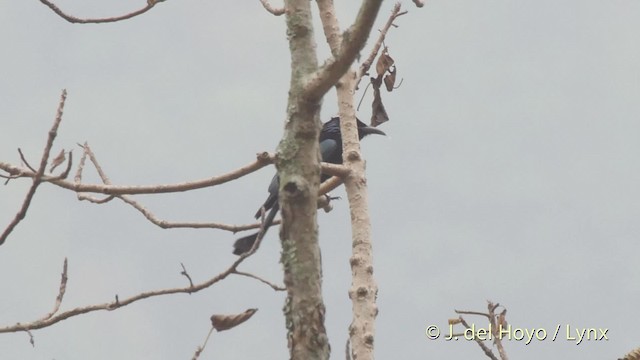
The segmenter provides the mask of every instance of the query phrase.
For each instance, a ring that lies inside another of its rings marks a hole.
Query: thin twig
[[[180,293],[185,293],[189,294],[201,291],[223,280],[235,272],[238,266],[247,258],[253,254],[253,252],[248,252],[237,258],[227,269],[202,283],[191,286],[176,288],[172,288],[143,292],[133,296],[123,299],[119,299],[118,295],[115,296],[115,300],[110,302],[79,307],[63,312],[48,318],[44,318],[26,323],[18,323],[0,328],[0,333],[7,333],[32,330],[45,328],[72,317],[96,311],[112,311],[136,302],[149,298]]]
[[[183,263],[181,262],[180,264],[183,270],[180,274],[184,276],[188,279],[189,282],[191,287],[195,286],[193,284],[193,283],[192,279],[188,273]]]
[[[29,341],[33,348],[34,346],[35,348],[35,344],[34,337],[31,331],[29,330],[25,330],[25,332],[29,335],[30,339]]]
[[[212,333],[214,329],[214,327],[212,326],[202,346],[198,347],[193,357],[192,356],[192,360],[197,360],[201,354],[204,350]]]
[[[86,19],[82,19],[65,13],[57,6],[49,0],[41,0],[39,1],[47,6],[55,13],[67,21],[71,23],[78,23],[82,24],[95,23],[110,23],[129,19],[135,17],[144,13],[148,11],[155,6],[155,4],[166,0],[147,0],[147,5],[141,9],[120,16],[104,18]]]
[[[67,258],[65,258],[63,266],[63,271],[61,277],[61,281],[58,295],[55,302],[53,310],[42,319],[43,320],[49,319],[57,313],[61,305],[66,289],[68,278],[67,274],[68,264]]]
[[[356,74],[355,84],[354,89],[358,89],[359,84],[363,76],[368,72],[380,49],[381,48],[387,33],[395,20],[399,17],[407,13],[407,11],[400,12],[401,7],[401,3],[396,3],[389,18],[387,22],[380,32],[379,36],[370,53],[368,58],[361,64]]]
[[[90,149],[86,140],[84,144],[76,144],[83,149],[83,154],[80,160],[74,179],[75,184],[80,184],[82,180],[82,175],[86,161],[87,157],[91,154],[93,154]],[[100,199],[96,197],[82,193],[77,193],[77,198],[81,201],[85,200],[97,204],[103,204],[108,202],[115,198],[115,195],[110,195]],[[103,183],[109,184],[108,179],[105,174],[101,174],[102,170],[97,163],[97,161],[92,161],[103,181]]]
[[[21,160],[25,166],[26,166],[32,171],[35,173],[37,173],[37,169],[36,171],[29,163],[26,159],[26,158],[23,153],[21,149],[22,148],[18,148],[18,152],[20,156]]]
[[[72,151],[69,151],[68,154],[69,156],[67,162],[67,166],[63,172],[59,175],[54,178],[61,180],[67,178],[69,174],[72,167],[73,161],[73,155]]]
[[[136,201],[131,197],[127,195],[112,195],[103,199],[98,199],[85,194],[78,194],[78,200],[87,200],[98,204],[105,203],[116,197],[133,207],[141,213],[152,223],[164,229],[171,228],[212,228],[236,232],[245,230],[254,229],[260,227],[259,223],[244,225],[232,225],[221,223],[215,223],[211,222],[207,223],[197,222],[170,222],[159,218],[145,207]],[[107,176],[87,142],[80,146],[84,149],[83,159],[88,158],[94,166],[104,184],[108,185],[112,184],[108,176]],[[76,176],[76,182],[81,181],[81,170]],[[84,166],[84,163],[81,159],[81,165]]]
[[[0,245],[3,244],[8,236],[18,224],[22,220],[25,218],[26,214],[37,188],[43,180],[43,176],[45,172],[51,149],[60,123],[62,119],[62,116],[67,94],[66,90],[63,90],[61,96],[56,115],[52,128],[49,130],[47,140],[38,170],[33,177],[33,183],[25,197],[24,201],[21,208],[9,225],[8,225],[0,236]]]
[[[4,185],[6,185],[8,184],[10,180],[15,179],[20,177],[21,176],[15,175],[6,176],[1,174],[0,173],[0,178],[4,178],[7,180],[4,183]]]
[[[356,108],[356,111],[359,111],[361,105],[363,101],[367,91],[369,87],[372,83],[373,82],[369,82],[365,88],[365,89]]]
[[[257,280],[264,283],[272,288],[276,291],[285,291],[287,287],[277,285],[266,280],[260,277],[250,273],[239,271],[235,271],[234,273],[238,275],[249,277]]]
[[[454,308],[454,312],[455,312],[458,314],[475,315],[487,317],[489,319],[490,319],[490,315],[486,313],[479,312],[473,311],[467,311],[455,310]]]

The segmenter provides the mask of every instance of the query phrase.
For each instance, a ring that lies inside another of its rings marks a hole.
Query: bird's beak
[[[364,135],[377,134],[386,136],[386,133],[379,129],[375,127],[368,126],[361,129],[360,130]]]

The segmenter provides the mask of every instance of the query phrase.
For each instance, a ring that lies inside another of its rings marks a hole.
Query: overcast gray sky
[[[475,342],[427,340],[424,329],[431,324],[444,328],[454,309],[485,310],[487,298],[505,305],[513,328],[544,329],[551,335],[559,323],[563,327],[557,341],[505,342],[512,359],[614,359],[639,346],[636,321],[639,317],[640,190],[640,124],[640,2],[623,0],[509,1],[432,0],[421,10],[404,1],[409,14],[400,18],[386,40],[404,84],[395,92],[383,95],[391,121],[381,127],[390,136],[365,139],[363,149],[367,162],[376,274],[379,287],[376,355],[378,359],[484,358]],[[64,118],[53,150],[78,149],[75,143],[88,141],[115,184],[172,183],[214,176],[251,162],[257,152],[274,150],[282,133],[289,79],[289,58],[283,18],[267,14],[258,1],[166,1],[140,17],[114,24],[71,25],[37,1],[5,1],[0,12],[0,160],[19,164],[18,146],[37,164],[63,88],[69,91]],[[69,281],[63,309],[123,298],[147,290],[186,285],[179,263],[184,263],[195,281],[202,281],[225,269],[234,259],[230,247],[236,236],[219,230],[161,230],[123,202],[96,205],[77,201],[73,193],[44,183],[38,191],[27,217],[0,249],[0,326],[34,320],[49,312],[54,304],[64,257],[69,258]],[[287,358],[282,308],[284,295],[248,278],[232,278],[198,294],[156,298],[111,312],[90,313],[35,332],[35,349],[25,334],[0,334],[1,359],[189,359],[208,332],[210,315],[259,308],[254,318],[236,329],[214,335],[201,359]],[[163,219],[247,224],[264,197],[274,168],[266,168],[231,184],[187,193],[136,198]],[[334,358],[342,358],[351,316],[349,255],[351,245],[347,202],[334,202],[334,212],[319,214],[328,331]],[[278,283],[282,282],[277,232],[272,231],[257,254],[241,267]],[[145,3],[62,0],[56,4],[78,17],[103,17],[126,13]],[[0,228],[9,222],[19,207],[30,183],[20,179],[0,188]],[[567,341],[565,326],[576,328],[608,328],[608,341]],[[358,1],[336,3],[343,28],[353,20]],[[322,114],[325,121],[338,111],[333,91],[325,98]],[[394,5],[385,1],[376,28],[380,28]],[[327,47],[317,30],[319,54],[327,56]],[[370,117],[370,94],[358,116]],[[484,319],[469,317],[468,321],[485,327]],[[84,181],[97,182],[95,174],[87,172]]]

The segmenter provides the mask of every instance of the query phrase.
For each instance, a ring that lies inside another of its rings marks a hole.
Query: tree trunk
[[[320,126],[319,113],[321,99],[313,99],[305,98],[304,83],[306,77],[317,70],[317,61],[311,17],[310,1],[286,1],[287,33],[290,44],[292,66],[291,79],[284,136],[279,145],[276,164],[280,177],[280,198],[282,221],[280,236],[283,250],[281,260],[284,267],[284,281],[288,291],[284,310],[290,354],[291,359],[328,359],[330,351],[324,323],[325,308],[322,297],[322,289],[320,249],[318,243],[317,211],[316,207],[320,176],[320,159],[318,141]]]

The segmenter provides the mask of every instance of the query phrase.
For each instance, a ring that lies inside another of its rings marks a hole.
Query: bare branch
[[[370,53],[368,57],[360,66],[356,74],[355,85],[355,89],[358,89],[359,84],[362,78],[368,71],[376,57],[379,51],[382,46],[387,33],[397,18],[407,13],[406,11],[400,12],[401,8],[401,3],[396,3],[389,18],[387,22],[380,32],[379,36]]]
[[[131,197],[126,195],[112,195],[103,199],[98,199],[79,192],[78,197],[79,200],[87,200],[99,204],[105,203],[116,197],[133,207],[144,215],[152,223],[164,229],[171,228],[213,228],[236,232],[251,229],[257,228],[261,225],[259,223],[246,225],[231,225],[220,223],[175,222],[170,222],[160,219],[150,211]],[[77,185],[81,179],[82,170],[86,157],[90,159],[104,184],[108,185],[112,185],[110,180],[98,162],[96,157],[87,142],[81,145],[84,151],[78,171],[75,178]]]
[[[59,125],[62,119],[62,116],[67,94],[66,90],[63,90],[61,96],[56,115],[52,128],[49,131],[47,140],[38,170],[33,176],[33,183],[25,197],[24,201],[21,208],[9,225],[8,225],[0,236],[0,245],[3,244],[8,236],[18,224],[19,222],[25,218],[26,214],[37,188],[43,180],[43,177],[49,157],[53,142],[56,136]]]
[[[490,316],[490,315],[486,313],[479,312],[473,311],[469,311],[455,310],[454,308],[454,312],[455,312],[458,314],[460,314],[475,315],[487,317],[489,320]]]
[[[123,185],[91,184],[83,184],[79,182],[79,174],[76,174],[75,182],[62,180],[57,176],[42,176],[41,181],[51,183],[65,189],[74,191],[79,193],[84,192],[88,192],[112,195],[162,194],[200,189],[223,184],[249,174],[262,168],[272,163],[274,155],[266,153],[258,154],[256,161],[245,166],[225,174],[205,179],[173,184],[149,185]],[[25,177],[29,177],[33,178],[36,174],[31,171],[4,162],[0,162],[0,169],[9,173],[11,178]],[[321,163],[322,168],[322,172],[331,175],[348,176],[349,171],[345,166],[326,163]],[[85,197],[81,199],[103,204],[111,199],[96,200],[98,199]]]
[[[68,279],[67,274],[68,262],[66,257],[63,264],[63,271],[61,275],[61,281],[58,294],[52,311],[35,322],[40,322],[45,321],[49,319],[57,313],[61,305],[64,295],[66,291],[66,287]],[[34,337],[30,330],[26,328],[21,330],[27,332],[30,338],[30,344],[35,347]]]
[[[7,185],[10,180],[18,178],[20,176],[8,176],[0,174],[0,178],[3,178],[7,180],[4,183],[4,185]]]
[[[275,8],[267,1],[269,0],[260,0],[260,1],[265,9],[270,13],[276,16],[280,16],[284,14],[285,13],[285,9],[284,7],[280,8]]]
[[[340,164],[324,163],[323,161],[321,164],[322,173],[325,174],[333,176],[337,176],[343,178],[344,178],[350,175],[351,171],[351,169],[350,169],[344,165]]]
[[[173,184],[147,185],[117,185],[95,184],[83,184],[79,182],[80,176],[78,172],[75,177],[75,182],[65,181],[56,176],[49,176],[43,175],[40,182],[48,182],[63,188],[77,192],[85,192],[98,193],[110,195],[121,195],[152,194],[182,192],[210,187],[223,184],[247,175],[260,169],[274,162],[274,155],[265,152],[257,154],[256,161],[245,166],[225,174],[204,179]],[[0,162],[0,170],[3,170],[10,174],[12,178],[21,177],[28,177],[32,178],[37,175],[33,172],[4,162]],[[321,163],[322,172],[332,175],[348,176],[348,170],[341,165]],[[84,161],[80,163],[84,166]],[[81,169],[79,166],[79,173]]]
[[[84,151],[83,160],[87,155],[93,164],[99,176],[104,184],[110,185],[112,184],[110,180],[98,162],[97,159],[87,143],[86,141],[83,145],[78,144]],[[76,176],[78,184],[81,180],[82,171],[79,166],[78,174]]]
[[[340,178],[335,176],[331,178],[330,178],[322,183],[319,189],[318,194],[321,196],[335,189],[343,183],[343,180]]]
[[[245,166],[225,174],[205,179],[174,184],[149,185],[137,186],[128,185],[124,186],[97,184],[84,184],[61,180],[51,176],[41,176],[41,182],[48,182],[63,188],[77,192],[89,192],[106,194],[110,195],[139,194],[151,194],[181,192],[215,186],[231,181],[251,173],[272,163],[274,156],[265,152],[257,155],[256,161]],[[34,173],[7,163],[0,162],[0,168],[12,175],[20,175],[20,177],[35,177]]]
[[[87,141],[83,144],[76,144],[83,149],[83,154],[80,160],[74,179],[75,184],[80,184],[82,180],[82,175],[84,168],[85,163],[88,156],[93,154],[89,147]],[[78,200],[82,201],[85,200],[97,204],[103,204],[109,202],[116,197],[112,195],[99,199],[99,198],[82,193],[78,193],[77,196]],[[105,184],[111,184],[107,176],[103,172],[96,159],[92,158],[92,161],[96,170],[101,178]]]
[[[223,280],[231,274],[235,272],[238,266],[248,257],[252,255],[255,251],[251,251],[242,255],[237,259],[224,271],[202,283],[192,286],[164,289],[144,292],[124,299],[119,299],[117,294],[114,301],[75,308],[50,317],[45,316],[44,318],[26,323],[17,323],[14,325],[0,327],[0,333],[7,333],[32,330],[45,328],[72,317],[92,312],[105,310],[111,311],[145,299],[160,296],[181,293],[185,293],[189,294],[201,291]]]
[[[103,18],[89,19],[82,19],[65,13],[57,6],[49,0],[41,0],[39,1],[47,6],[55,13],[65,20],[71,23],[78,23],[82,24],[95,23],[109,23],[116,22],[129,19],[135,17],[144,13],[148,11],[155,6],[155,4],[166,0],[147,0],[147,5],[141,9],[120,16],[114,17]]]

